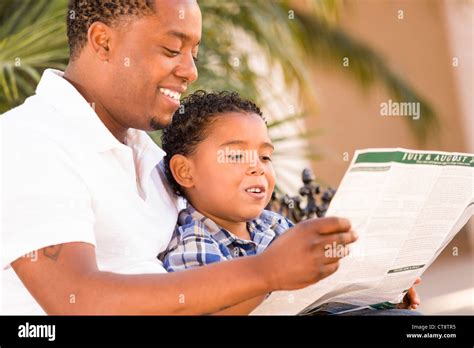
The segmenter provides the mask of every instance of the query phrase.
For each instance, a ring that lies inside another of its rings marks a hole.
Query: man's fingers
[[[351,230],[351,231],[339,233],[328,234],[323,237],[320,242],[322,244],[331,246],[334,242],[338,245],[344,245],[352,243],[356,241],[358,237],[357,233],[356,232]]]
[[[333,217],[329,217],[327,218],[322,218],[307,220],[301,223],[306,227],[321,234],[329,234],[351,230],[350,229],[351,226],[349,220],[343,218]]]
[[[336,256],[332,256],[324,257],[323,262],[325,265],[337,262],[344,257],[348,255],[348,252],[346,252],[342,255],[340,254]]]
[[[323,264],[328,264],[336,262],[350,254],[350,250],[349,247],[341,244],[336,244],[327,244],[323,245],[319,244],[319,247],[316,252],[323,256],[322,261]]]
[[[320,266],[319,279],[320,280],[332,274],[337,270],[339,266],[339,262],[334,262],[332,263],[331,263]]]

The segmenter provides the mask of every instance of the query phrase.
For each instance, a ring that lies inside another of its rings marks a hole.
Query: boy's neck
[[[247,229],[247,223],[245,222],[238,222],[236,223],[223,220],[219,221],[212,219],[215,223],[224,228],[228,231],[232,233],[241,239],[246,240],[251,240],[251,237],[249,232]]]

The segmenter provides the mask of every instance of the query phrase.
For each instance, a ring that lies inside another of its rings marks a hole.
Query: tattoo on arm
[[[58,258],[62,247],[61,243],[60,245],[49,246],[43,249],[43,255],[47,257],[54,261],[57,261]]]

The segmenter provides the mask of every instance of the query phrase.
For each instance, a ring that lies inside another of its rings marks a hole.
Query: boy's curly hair
[[[77,57],[80,51],[85,45],[87,41],[87,33],[90,26],[95,22],[99,21],[108,25],[112,25],[124,17],[129,16],[146,16],[154,13],[155,9],[153,0],[69,0],[67,18],[67,33],[70,52],[70,58],[73,59]]]
[[[202,90],[198,90],[182,100],[181,106],[174,114],[170,125],[164,129],[161,137],[162,147],[166,154],[164,158],[165,173],[170,185],[175,193],[180,196],[185,196],[181,187],[174,178],[170,169],[170,160],[174,155],[179,154],[186,156],[191,155],[194,151],[199,143],[203,141],[207,135],[208,128],[212,124],[216,117],[228,112],[234,112],[253,113],[259,115],[265,122],[265,119],[259,107],[252,102],[241,98],[238,93],[225,91],[217,93],[207,92]]]

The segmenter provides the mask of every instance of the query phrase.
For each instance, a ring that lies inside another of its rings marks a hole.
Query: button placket
[[[131,186],[138,194],[137,179],[135,167],[132,150],[129,148],[121,148],[119,149],[115,149],[114,152],[122,170],[122,173],[126,175],[127,180],[127,184]]]

